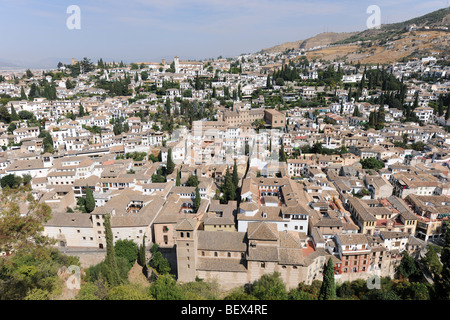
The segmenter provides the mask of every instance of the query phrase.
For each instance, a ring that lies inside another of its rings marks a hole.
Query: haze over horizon
[[[182,59],[206,59],[220,56],[231,57],[244,53],[255,52],[281,43],[307,39],[323,32],[346,32],[367,30],[366,21],[369,16],[366,12],[368,6],[374,4],[380,7],[382,24],[399,22],[420,16],[447,6],[447,0],[412,1],[400,0],[392,2],[387,0],[373,1],[346,0],[337,2],[332,0],[279,0],[275,1],[265,0],[129,0],[125,4],[120,0],[75,1],[63,1],[0,0],[0,5],[3,15],[0,26],[4,31],[1,43],[0,66],[8,64],[32,68],[55,68],[58,61],[70,63],[72,57],[79,59],[87,57],[96,62],[100,57],[105,61],[123,61],[127,63],[143,61],[159,61],[163,58],[170,59],[177,55]],[[69,30],[65,23],[70,15],[66,11],[70,5],[78,5],[81,11],[81,30]]]

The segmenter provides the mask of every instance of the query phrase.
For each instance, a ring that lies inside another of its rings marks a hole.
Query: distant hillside
[[[310,49],[319,46],[327,45],[333,43],[344,40],[358,33],[354,32],[355,33],[341,33],[327,32],[325,33],[321,33],[313,37],[309,38],[305,40],[301,40],[293,42],[289,42],[285,43],[269,48],[261,50],[261,52],[274,53],[278,52],[282,52],[289,49]]]
[[[377,40],[383,40],[387,41],[390,38],[403,34],[408,26],[415,24],[419,29],[426,26],[431,28],[438,27],[450,27],[450,8],[445,8],[427,14],[420,17],[415,18],[402,22],[384,25],[382,25],[380,29],[368,29],[360,32],[342,33],[336,33],[332,32],[322,33],[308,39],[285,43],[269,48],[260,51],[271,53],[282,52],[289,49],[310,49],[318,46],[331,45],[341,45],[353,43],[358,41]]]
[[[0,61],[0,70],[16,70],[23,69],[23,67],[10,62]]]
[[[412,58],[418,58],[429,55],[445,55],[449,53],[450,39],[450,30],[443,30],[438,28],[442,27],[446,27],[450,29],[450,9],[444,8],[425,15],[402,22],[384,25],[379,29],[369,29],[355,34],[345,39],[332,43],[331,46],[321,49],[308,52],[307,55],[308,59],[321,59],[327,61],[338,59],[353,62],[360,62],[364,64],[377,64],[390,63]],[[406,27],[416,25],[416,29],[410,32]]]
[[[380,29],[368,29],[354,34],[346,39],[338,40],[332,44],[343,44],[352,43],[358,41],[377,40],[384,38],[391,37],[405,32],[407,27],[411,25],[415,25],[419,28],[428,27],[432,28],[437,27],[450,27],[450,11],[447,7],[427,14],[420,17],[414,18],[403,22],[381,25]]]
[[[397,62],[405,59],[418,58],[431,55],[440,56],[448,54],[450,43],[450,32],[446,31],[425,30],[423,31],[407,32],[388,38],[383,38],[370,44],[343,44],[331,46],[320,49],[307,52],[306,55],[309,60],[320,60],[329,61],[338,60],[356,63],[369,64],[381,64]]]

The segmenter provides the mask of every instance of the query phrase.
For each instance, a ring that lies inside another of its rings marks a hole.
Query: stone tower
[[[177,265],[178,281],[185,283],[195,281],[196,275],[197,239],[197,220],[190,218],[184,218],[175,226],[176,236],[175,241],[176,245]]]

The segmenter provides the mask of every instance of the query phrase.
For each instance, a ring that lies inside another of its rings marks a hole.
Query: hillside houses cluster
[[[256,280],[264,274],[278,271],[288,287],[293,288],[300,282],[311,284],[314,279],[321,280],[324,266],[331,257],[335,267],[335,278],[339,281],[367,279],[375,274],[393,277],[404,251],[418,258],[428,241],[443,238],[443,225],[450,217],[449,147],[450,137],[428,104],[442,93],[448,93],[448,83],[426,84],[416,83],[409,85],[408,100],[418,92],[420,107],[414,110],[422,123],[401,122],[402,110],[386,107],[386,124],[381,130],[363,129],[371,114],[381,106],[346,98],[347,91],[337,93],[342,100],[321,105],[286,109],[267,107],[264,96],[248,98],[255,91],[266,86],[267,75],[287,64],[286,57],[279,59],[276,54],[260,53],[253,55],[243,55],[235,61],[220,58],[202,62],[173,60],[174,71],[169,63],[138,63],[144,67],[137,71],[129,66],[111,69],[104,79],[114,79],[129,71],[132,89],[150,82],[161,88],[164,81],[179,82],[179,88],[169,88],[162,97],[155,94],[130,102],[128,97],[107,97],[103,91],[89,85],[85,75],[80,75],[71,93],[60,83],[57,100],[36,99],[11,101],[8,105],[17,112],[29,111],[42,123],[40,127],[23,120],[17,122],[14,131],[5,123],[0,124],[0,179],[11,174],[29,178],[34,199],[52,208],[52,218],[45,224],[44,233],[55,239],[58,248],[106,248],[104,221],[106,214],[110,216],[114,241],[126,239],[151,246],[154,242],[175,258],[171,266],[180,282],[216,278],[227,290]],[[162,111],[167,98],[176,109],[182,99],[212,101],[216,113],[214,119],[195,120],[190,127],[182,126],[171,132],[162,130],[160,123],[135,115],[143,110],[154,114]],[[328,92],[329,88],[286,84],[269,90],[281,90],[285,100],[301,98],[308,101]],[[195,90],[192,84],[196,77],[214,77],[217,97],[224,96],[224,87],[242,91],[242,96],[226,107],[211,97],[214,88]],[[220,198],[226,175],[235,165],[238,173],[238,197],[225,203]],[[432,60],[393,65],[393,72],[400,77],[408,72],[432,72]],[[79,202],[91,189],[96,207],[89,213],[81,212]],[[324,62],[310,62],[301,78],[315,80]],[[14,97],[20,97],[20,86],[0,83],[0,89]],[[360,81],[362,75],[352,74],[353,66],[341,65],[348,73],[342,82],[349,83]],[[373,158],[382,163],[382,168],[365,169],[360,161]],[[195,210],[196,188],[188,183],[193,176],[197,178],[201,204]],[[160,181],[171,154],[176,167]],[[120,118],[129,129],[116,135],[114,125]],[[50,135],[54,152],[46,152],[44,131]],[[243,69],[239,74],[226,73],[232,64]],[[424,143],[420,151],[408,147],[415,143]],[[328,152],[312,152],[319,145]],[[68,117],[78,113],[81,106],[85,115]],[[143,80],[140,73],[148,71],[148,79]],[[185,97],[184,90],[191,90],[193,96]],[[360,116],[352,116],[356,107]],[[143,154],[139,160],[133,154]]]

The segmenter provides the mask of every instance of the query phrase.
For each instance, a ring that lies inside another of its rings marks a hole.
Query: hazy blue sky
[[[325,31],[342,32],[366,30],[367,6],[375,4],[381,8],[381,23],[399,22],[448,6],[448,0],[397,0],[346,0],[342,1],[324,0],[313,1],[307,0],[89,0],[39,0],[0,0],[0,62],[10,62],[28,66],[47,65],[54,66],[57,61],[68,63],[73,56],[78,59],[86,56],[96,61],[100,56],[105,60],[130,62],[143,61],[159,61],[163,57],[171,59],[177,54],[182,59],[199,59],[216,57],[220,55],[228,57],[255,51],[285,42],[301,40]],[[66,11],[69,5],[78,5],[81,10],[81,30],[70,30],[65,26],[69,15]]]

